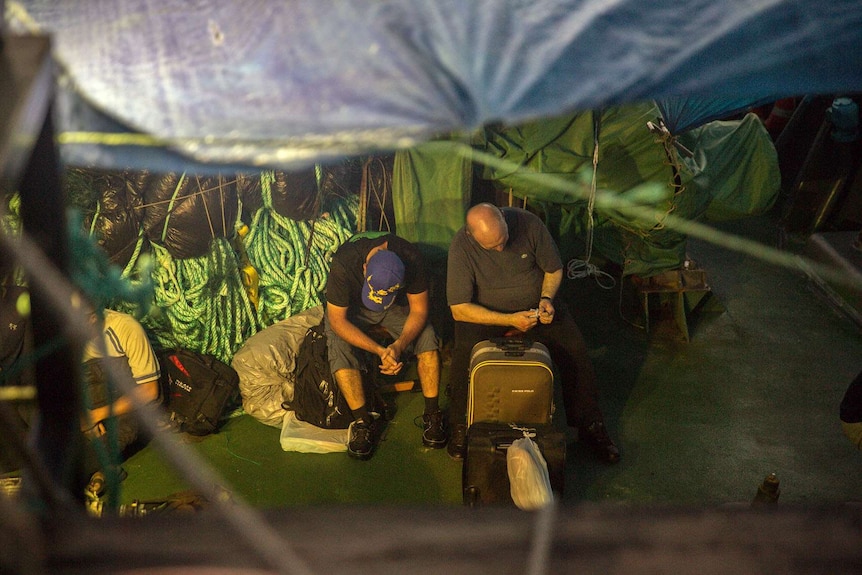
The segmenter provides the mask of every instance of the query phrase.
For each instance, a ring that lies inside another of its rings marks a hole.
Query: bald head
[[[489,203],[481,203],[469,209],[466,216],[467,233],[485,250],[503,251],[508,239],[508,228],[501,210],[497,207]]]

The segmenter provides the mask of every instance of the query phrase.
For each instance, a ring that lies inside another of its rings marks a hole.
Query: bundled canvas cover
[[[596,169],[596,188],[623,197],[645,183],[654,183],[666,190],[665,198],[652,205],[656,211],[654,219],[648,222],[639,221],[626,214],[608,210],[593,213],[593,246],[596,251],[623,266],[623,274],[647,277],[680,267],[686,258],[687,235],[665,224],[665,213],[690,220],[710,218],[725,219],[761,213],[773,205],[780,187],[778,160],[771,138],[755,115],[747,115],[741,120],[708,123],[678,139],[695,155],[690,159],[675,147],[671,152],[675,168],[661,140],[647,128],[647,122],[659,120],[661,114],[653,103],[612,107],[601,111],[597,126],[599,157]],[[548,127],[542,122],[531,124],[529,129],[545,135],[547,144],[537,135],[530,133],[531,140],[541,142],[541,148],[517,151],[526,158],[523,164],[536,171],[549,172],[574,181],[589,182],[593,172],[592,157],[596,126],[594,113],[579,115],[561,128],[565,118]],[[561,204],[564,211],[560,233],[587,234],[588,215],[583,197],[574,200],[564,192],[520,186],[517,173],[501,181],[511,184],[517,194]],[[508,139],[521,143],[507,130]]]
[[[707,220],[720,221],[764,213],[774,205],[781,188],[781,177],[776,149],[762,122],[753,114],[748,114],[738,121],[715,121],[689,131],[678,138],[685,146],[695,152],[694,158],[682,158],[694,175],[691,186],[710,195],[710,202],[704,215]]]
[[[281,429],[286,411],[282,406],[282,402],[293,398],[294,373],[296,353],[309,327],[319,324],[323,317],[323,306],[319,305],[282,320],[260,331],[248,339],[241,349],[234,356],[231,364],[241,378],[239,384],[243,407],[246,412],[265,424]]]
[[[237,198],[237,181],[235,177],[191,175],[184,173],[153,174],[147,180],[144,191],[147,208],[145,213],[144,226],[150,241],[163,245],[174,259],[202,257],[208,253],[211,241],[217,237],[230,238],[233,234],[238,209]]]
[[[148,177],[148,173],[113,170],[83,169],[70,169],[66,174],[70,204],[83,211],[84,223],[90,234],[96,237],[100,246],[106,253],[112,264],[124,268],[132,258],[137,248],[141,233],[141,221],[145,210],[144,205],[143,188]]]

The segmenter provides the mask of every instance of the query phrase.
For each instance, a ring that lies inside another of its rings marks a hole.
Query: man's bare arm
[[[514,327],[525,332],[535,326],[537,322],[536,310],[527,310],[510,313],[495,312],[475,303],[464,303],[450,306],[453,318],[457,321],[487,325],[508,326]]]

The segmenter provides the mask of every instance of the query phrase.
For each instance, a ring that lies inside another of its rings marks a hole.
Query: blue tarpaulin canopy
[[[291,168],[357,153],[402,148],[445,133],[474,130],[494,121],[510,124],[634,101],[657,100],[672,132],[683,131],[751,103],[803,94],[850,92],[862,90],[862,11],[857,0],[816,3],[800,0],[427,0],[264,0],[253,2],[166,0],[81,0],[61,4],[51,0],[6,1],[9,29],[16,33],[51,33],[62,73],[58,125],[64,158],[71,163],[109,167],[170,167],[170,163]]]
[[[679,97],[659,100],[656,103],[667,128],[671,134],[677,135],[717,119],[725,118],[730,114],[767,102],[773,98],[757,100],[748,97],[730,98],[732,97],[718,98]]]

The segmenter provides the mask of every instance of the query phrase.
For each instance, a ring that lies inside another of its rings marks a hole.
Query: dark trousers
[[[586,426],[595,421],[604,421],[599,405],[596,377],[593,365],[587,354],[587,345],[580,330],[566,307],[561,303],[558,307],[555,301],[555,316],[552,323],[538,325],[524,334],[523,338],[542,343],[547,347],[556,367],[556,371],[562,386],[562,393],[567,425],[578,428]],[[504,336],[512,328],[455,321],[454,326],[454,340],[450,376],[450,398],[449,417],[452,424],[465,424],[468,399],[469,371],[470,354],[474,345],[480,341]]]
[[[138,440],[141,435],[139,422],[134,414],[129,413],[116,416],[116,443],[111,442],[107,433],[94,440],[101,441],[104,448],[104,452],[111,459],[117,456],[122,459],[122,454],[127,448]],[[85,437],[83,463],[87,481],[93,473],[102,469],[102,462],[96,448],[92,443],[93,439]]]

